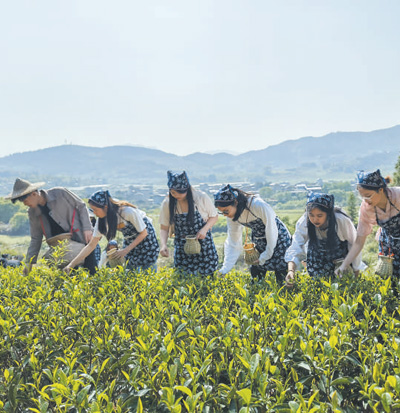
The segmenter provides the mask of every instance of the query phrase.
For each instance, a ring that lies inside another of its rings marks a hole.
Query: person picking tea
[[[189,182],[188,176],[184,170],[182,173],[175,173],[167,171],[169,194],[162,203],[160,212],[161,240],[161,255],[165,257],[169,257],[169,252],[167,246],[167,242],[170,231],[175,233],[174,242],[174,265],[185,272],[194,274],[198,273],[202,275],[210,275],[216,270],[218,263],[218,256],[211,232],[211,229],[218,219],[218,214],[207,194],[201,191],[193,189]],[[185,244],[189,236],[193,236],[200,242],[200,253],[188,254],[185,250]]]
[[[122,232],[124,239],[123,244],[123,248],[117,251],[114,257],[119,258],[125,257],[127,262],[127,269],[136,270],[156,269],[156,263],[159,252],[159,246],[154,228],[150,220],[145,213],[129,202],[113,199],[108,191],[100,190],[91,195],[88,202],[94,213],[98,218],[95,226],[92,240],[70,264],[63,269],[68,273],[76,266],[78,262],[93,251],[103,235],[110,241],[115,238],[117,230]]]
[[[400,278],[400,187],[388,187],[387,184],[390,183],[390,177],[384,178],[378,170],[370,172],[360,171],[357,176],[357,189],[362,200],[359,212],[359,220],[357,228],[357,236],[354,244],[348,253],[343,263],[337,270],[337,274],[344,273],[352,261],[361,251],[365,243],[367,236],[372,232],[374,225],[378,225],[381,229],[379,237],[379,254],[393,257],[393,272],[394,278]]]
[[[66,188],[58,187],[45,190],[40,188],[46,183],[42,182],[32,183],[24,179],[17,178],[14,184],[12,193],[6,197],[14,203],[18,201],[29,207],[28,211],[31,241],[26,256],[26,273],[30,270],[31,265],[36,263],[40,249],[42,244],[43,236],[47,239],[61,234],[70,232],[72,235],[71,239],[84,245],[90,242],[92,235],[92,226],[90,221],[88,209],[84,201]],[[83,266],[93,275],[96,270],[96,262],[94,253],[86,256]]]
[[[214,196],[214,203],[221,214],[227,217],[227,226],[228,236],[224,245],[224,262],[220,272],[225,275],[232,269],[243,250],[242,241],[243,227],[251,229],[251,242],[255,244],[255,248],[259,255],[258,259],[250,266],[250,271],[252,276],[259,279],[263,278],[267,271],[274,271],[278,282],[282,284],[286,273],[286,263],[284,259],[285,253],[291,242],[291,236],[288,230],[281,220],[277,217],[270,205],[261,198],[252,194],[243,191],[228,184],[220,189]]]
[[[336,261],[344,259],[350,249],[354,243],[356,238],[356,230],[352,221],[340,208],[335,208],[334,203],[334,196],[329,194],[317,193],[312,192],[308,195],[306,211],[303,215],[297,222],[292,244],[286,253],[285,258],[288,264],[288,270],[286,278],[287,286],[292,286],[295,280],[295,273],[300,264],[300,260],[306,260],[306,268],[311,277],[328,277],[334,275]],[[351,262],[354,271],[357,273],[366,267],[361,260],[361,254],[357,254]]]

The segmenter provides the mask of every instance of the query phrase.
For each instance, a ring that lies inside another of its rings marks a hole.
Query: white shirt
[[[146,229],[146,225],[143,219],[146,215],[145,212],[139,209],[128,206],[120,206],[117,215],[117,228],[121,224],[125,224],[126,221],[130,222],[135,228],[137,232],[141,232]],[[103,234],[100,233],[98,226],[99,221],[97,218],[93,233],[93,237],[97,238],[101,238]]]
[[[260,218],[265,226],[265,236],[267,243],[267,249],[261,253],[259,259],[259,265],[263,265],[268,260],[272,257],[278,238],[278,228],[275,221],[276,215],[271,206],[262,199],[256,196],[249,199],[247,205],[250,210],[244,209],[237,221],[233,221],[231,218],[227,218],[227,229],[228,235],[224,245],[224,262],[220,272],[225,275],[232,269],[243,250],[242,240],[243,226],[241,223],[250,223]],[[251,228],[247,230],[249,231],[248,238],[250,239]]]
[[[304,214],[297,222],[291,245],[286,252],[285,257],[286,262],[293,261],[298,269],[301,261],[306,260],[308,241],[309,241],[307,225],[307,213]],[[340,213],[335,213],[337,225],[337,235],[341,241],[347,241],[349,251],[356,238],[356,230],[353,223],[350,218]],[[354,271],[363,270],[367,267],[361,260],[361,253],[353,260],[352,264]],[[316,235],[318,239],[323,239],[327,237],[327,231],[320,230],[316,227]]]
[[[195,190],[192,188],[193,199],[195,206],[199,212],[205,222],[207,222],[210,217],[214,217],[218,216],[218,212],[213,203],[208,195],[203,192],[199,190]],[[166,226],[166,227],[170,226],[169,201],[169,195],[163,201],[161,205],[159,221],[160,225]],[[179,203],[177,203],[177,209],[178,213],[182,213],[179,207]]]

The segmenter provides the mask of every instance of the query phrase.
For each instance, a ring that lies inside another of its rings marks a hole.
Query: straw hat
[[[34,191],[38,189],[43,186],[46,182],[42,182],[32,183],[28,181],[23,179],[17,178],[14,184],[13,190],[12,193],[5,197],[5,199],[9,199],[13,200],[17,199]]]

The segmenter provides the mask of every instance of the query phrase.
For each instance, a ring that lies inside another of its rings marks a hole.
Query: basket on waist
[[[70,263],[81,251],[85,245],[81,243],[75,241],[71,239],[72,235],[69,231],[68,233],[62,233],[56,236],[51,237],[46,239],[47,244],[50,246],[43,256],[43,258],[58,266],[56,267],[62,268]],[[56,254],[56,248],[61,247],[59,252]],[[78,265],[83,263],[83,259],[79,264]]]
[[[189,235],[185,237],[184,251],[186,255],[199,254],[201,251],[201,245],[199,241],[196,237],[195,235]]]
[[[123,266],[125,262],[125,258],[123,257],[115,257],[115,253],[119,250],[117,248],[113,248],[108,251],[107,250],[107,254],[108,262],[111,268],[113,268],[117,266]]]
[[[255,243],[250,242],[246,242],[243,247],[244,251],[244,260],[246,264],[251,265],[252,265],[258,261],[260,254],[256,248]]]
[[[246,225],[246,231],[245,242],[243,247],[244,251],[244,260],[246,264],[251,265],[255,264],[258,261],[260,254],[256,248],[256,244],[252,242],[248,242],[248,228]]]
[[[375,269],[375,273],[380,276],[383,277],[391,277],[393,274],[393,259],[394,259],[393,255],[389,256],[379,254],[378,256],[378,260]]]
[[[72,234],[69,232],[65,233],[62,233],[60,234],[46,239],[47,244],[51,247],[55,247],[58,246],[60,241],[69,240],[71,240]]]

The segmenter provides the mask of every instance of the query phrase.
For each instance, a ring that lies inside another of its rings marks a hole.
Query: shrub
[[[29,234],[29,221],[28,214],[25,212],[18,212],[10,219],[9,226],[9,232],[13,235],[25,235]]]
[[[68,276],[57,270],[38,267],[25,277],[20,269],[0,269],[0,411],[75,412],[240,412],[315,412],[396,411],[400,408],[399,313],[390,282],[368,273],[357,279],[315,280],[301,273],[293,290],[281,289],[270,274],[261,282],[253,282],[248,273],[232,272],[223,278],[186,275],[170,269],[162,269],[157,273],[124,272],[122,268],[101,270],[92,277],[81,269]]]

